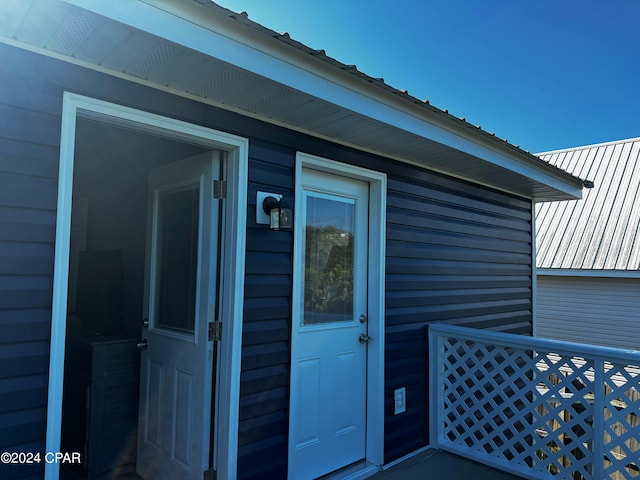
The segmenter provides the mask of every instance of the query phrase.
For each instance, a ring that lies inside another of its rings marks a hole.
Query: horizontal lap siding
[[[244,136],[250,138],[246,270],[239,433],[238,476],[243,479],[285,478],[287,466],[293,232],[273,232],[255,224],[256,191],[282,193],[293,206],[295,151],[302,151],[389,174],[386,277],[385,457],[388,462],[427,443],[428,355],[425,330],[429,322],[444,321],[530,334],[531,311],[530,202],[499,192],[342,147],[138,85],[1,45],[4,61],[0,66],[0,152],[0,359],[11,359],[12,371],[0,379],[0,438],[12,445],[44,441],[48,352],[59,131],[63,89]],[[392,389],[407,386],[407,413],[393,416]]]
[[[397,166],[389,176],[388,189],[386,281],[386,382],[385,461],[391,461],[428,444],[428,364],[427,327],[430,322],[442,322],[526,334],[531,334],[531,205],[529,201],[432,173],[409,171],[407,167]],[[393,389],[406,387],[407,412],[393,416]]]
[[[240,411],[238,474],[240,478],[282,478],[286,475],[288,424],[292,255],[292,232],[274,232],[255,224],[255,191],[260,190],[281,193],[293,204],[295,150],[253,138],[253,134],[284,144],[300,136],[238,115],[11,47],[0,45],[0,129],[0,447],[24,450],[44,450],[46,404],[50,331],[60,127],[63,91],[69,91],[250,138],[247,248]],[[0,471],[0,478],[27,478],[35,473],[28,469],[13,469],[10,475]]]
[[[295,150],[252,139],[249,150],[249,166],[247,244],[240,415],[238,476],[245,479],[256,478],[286,478],[288,437],[291,311],[293,233],[289,231],[272,231],[265,225],[257,225],[255,221],[256,203],[256,191],[263,191],[281,194],[293,206]]]
[[[57,198],[57,170],[59,154],[61,92],[42,81],[7,72],[12,63],[6,59],[0,65],[0,451],[44,451],[46,409],[55,229],[55,209]],[[37,464],[28,467],[12,466],[0,466],[0,478],[41,478],[43,467]]]
[[[640,350],[640,278],[619,278],[548,276],[539,275],[537,279],[537,298],[536,335],[541,337],[627,349]]]

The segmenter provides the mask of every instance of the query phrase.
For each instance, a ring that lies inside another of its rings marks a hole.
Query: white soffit
[[[384,87],[348,72],[348,68],[321,54],[323,61],[293,45],[268,35],[270,31],[214,4],[203,4],[198,1],[149,0],[121,1],[85,0],[2,0],[0,7],[0,39],[8,43],[151,85],[250,116],[359,149],[428,168],[540,201],[581,198],[582,181],[465,122],[389,87],[381,81]]]

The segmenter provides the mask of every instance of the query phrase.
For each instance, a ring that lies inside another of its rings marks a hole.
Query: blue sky
[[[295,39],[313,48],[326,50],[328,55],[346,64],[353,64],[370,76],[383,77],[388,84],[444,109],[533,153],[640,136],[640,0],[253,0],[217,0],[218,4],[237,12],[246,11],[251,19],[278,32],[287,32]]]

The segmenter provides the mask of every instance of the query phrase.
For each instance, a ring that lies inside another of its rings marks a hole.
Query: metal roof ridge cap
[[[585,150],[598,147],[605,147],[611,145],[640,142],[640,135],[639,137],[635,137],[598,143],[572,147],[563,148],[559,149],[540,152],[533,154],[537,156],[542,156],[554,154],[574,151]]]

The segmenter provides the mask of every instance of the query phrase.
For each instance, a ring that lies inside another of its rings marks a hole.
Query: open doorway
[[[47,450],[81,452],[81,467],[60,469],[60,464],[46,464],[46,478],[141,478],[161,478],[158,472],[169,472],[169,478],[200,479],[206,471],[226,476],[235,469],[237,431],[246,209],[247,139],[81,96],[64,93],[53,297],[49,394],[47,425]],[[220,340],[209,337],[211,323],[221,323],[226,333]],[[227,182],[227,197],[213,193],[215,180]],[[156,468],[163,461],[167,468]]]
[[[82,452],[82,465],[62,465],[61,478],[95,478],[115,472],[131,473],[136,472],[139,406],[141,352],[136,345],[141,341],[145,314],[145,262],[148,246],[148,185],[150,173],[172,163],[210,151],[208,148],[81,118],[76,125],[75,158],[70,251],[68,305],[64,391],[62,421],[62,451]],[[194,249],[189,244],[184,250]]]

